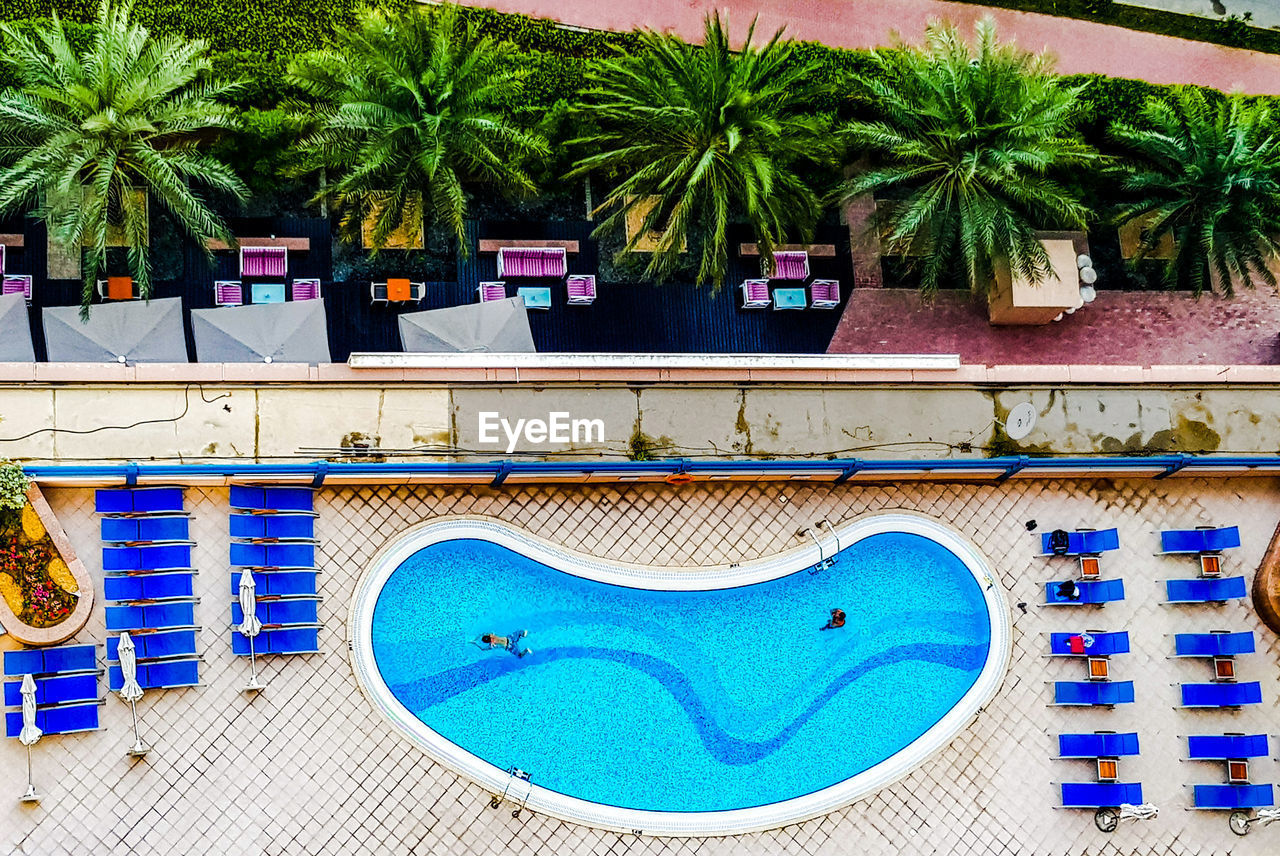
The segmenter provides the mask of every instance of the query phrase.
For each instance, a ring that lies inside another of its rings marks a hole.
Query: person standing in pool
[[[831,609],[831,617],[826,625],[822,626],[820,630],[836,629],[844,626],[846,621],[846,614],[842,609],[838,608]]]

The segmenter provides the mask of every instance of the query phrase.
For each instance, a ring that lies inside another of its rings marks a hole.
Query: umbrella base
[[[127,756],[137,758],[145,757],[151,748],[140,741],[127,750]]]
[[[21,802],[28,803],[38,803],[41,798],[40,794],[36,791],[34,784],[29,784],[27,789],[20,798]]]
[[[255,676],[241,690],[244,693],[249,693],[258,692],[266,688],[265,684],[259,682]]]

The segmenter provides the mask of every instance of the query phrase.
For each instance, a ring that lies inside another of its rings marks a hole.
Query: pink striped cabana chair
[[[242,277],[283,277],[287,275],[287,247],[261,247],[241,246],[240,251],[240,272]]]
[[[567,305],[590,305],[596,299],[596,277],[592,275],[572,275],[567,278],[566,283],[568,298]]]
[[[840,288],[838,280],[822,279],[815,279],[810,284],[810,308],[821,309],[833,308],[837,307],[840,301]]]
[[[742,309],[765,308],[771,304],[771,298],[769,290],[769,281],[765,279],[749,279],[742,283],[743,302]]]
[[[493,281],[479,283],[477,290],[479,302],[486,302],[503,300],[507,298],[505,282]]]
[[[562,278],[567,275],[567,261],[566,250],[562,247],[538,247],[534,248],[500,248],[497,255],[497,274],[501,280],[510,277],[519,278],[533,278],[537,277]]]

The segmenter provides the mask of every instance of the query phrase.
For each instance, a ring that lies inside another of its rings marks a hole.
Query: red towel
[[[1068,638],[1070,650],[1072,654],[1083,654],[1085,651],[1085,643],[1082,635],[1074,635]]]

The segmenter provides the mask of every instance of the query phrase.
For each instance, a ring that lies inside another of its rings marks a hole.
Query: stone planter
[[[0,597],[0,623],[10,636],[27,645],[42,646],[57,644],[73,636],[86,624],[94,604],[94,589],[92,577],[76,555],[70,542],[37,485],[32,483],[27,494],[28,503],[43,526],[52,543],[74,580],[78,597],[74,609],[58,624],[43,628],[32,627],[21,621],[4,598]]]
[[[1280,526],[1278,526],[1254,579],[1252,590],[1252,598],[1255,609],[1263,623],[1274,632],[1280,635]]]

